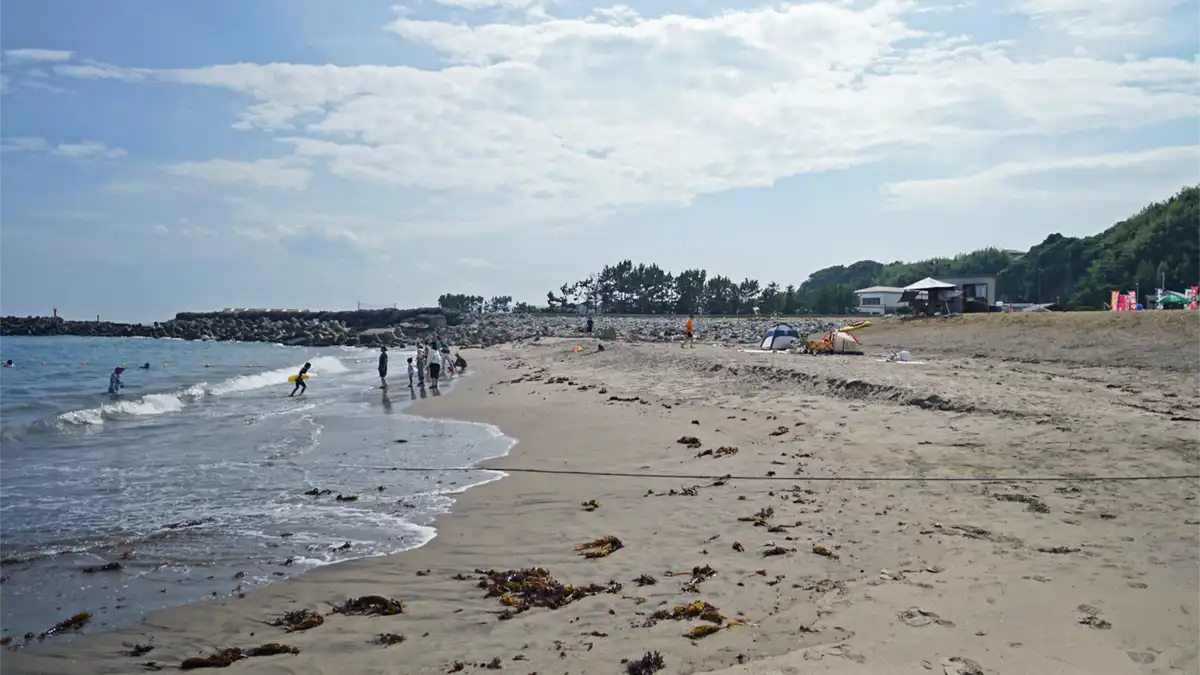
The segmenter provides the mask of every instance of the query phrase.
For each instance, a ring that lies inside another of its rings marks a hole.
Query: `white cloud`
[[[1118,170],[1114,177],[1121,182],[1133,181],[1133,172],[1150,173],[1160,183],[1159,190],[1164,196],[1184,185],[1200,183],[1200,146],[1170,146],[1138,152],[1108,154],[1004,163],[962,176],[952,178],[895,182],[884,186],[881,191],[898,207],[923,206],[959,206],[992,203],[997,199],[1029,198],[1034,197],[1063,198],[1064,186],[1052,182],[1055,176],[1088,172],[1095,181],[1098,175]]]
[[[220,159],[198,162],[185,162],[165,166],[163,170],[173,175],[211,183],[239,185],[252,185],[261,187],[281,189],[301,189],[307,186],[312,174],[303,161],[295,158],[280,158],[249,161],[239,161]]]
[[[45,139],[38,137],[15,137],[6,139],[0,144],[0,150],[7,152],[18,152],[22,151],[39,152],[46,150],[47,146]]]
[[[97,141],[84,141],[77,143],[63,143],[53,146],[43,138],[37,137],[17,137],[5,139],[0,146],[0,150],[7,152],[46,152],[58,156],[76,159],[117,159],[126,155],[127,151],[120,148],[110,148],[105,143]]]
[[[464,257],[462,258],[458,258],[457,262],[461,265],[476,268],[490,268],[494,266],[492,263],[486,260],[477,258]]]
[[[1075,38],[1091,40],[1125,39],[1160,35],[1171,23],[1169,15],[1172,11],[1187,5],[1195,0],[1017,0],[1015,4],[1017,11],[1028,15],[1048,27],[1055,29]],[[1188,28],[1194,35],[1195,25]]]
[[[56,155],[81,159],[94,158],[117,159],[126,155],[127,151],[120,148],[109,148],[105,143],[96,141],[87,141],[79,143],[66,143],[57,145],[52,152]]]
[[[1107,59],[1077,53],[1070,30],[1052,56],[1026,52],[1014,41],[987,41],[917,31],[909,20],[924,9],[912,0],[879,0],[871,4],[828,1],[724,12],[707,18],[673,15],[645,18],[627,7],[615,6],[578,20],[527,15],[472,25],[398,17],[386,27],[399,39],[434,49],[449,63],[439,71],[406,67],[239,63],[186,69],[126,68],[104,64],[60,66],[55,72],[75,77],[178,83],[232,90],[249,99],[235,127],[281,133],[301,161],[318,162],[342,178],[456,194],[439,216],[440,229],[521,226],[531,223],[584,223],[633,206],[688,203],[698,196],[740,188],[768,186],[789,176],[855,167],[906,149],[937,156],[970,144],[1003,151],[1008,139],[1108,130],[1125,131],[1172,120],[1195,119],[1200,102],[1197,58]],[[250,163],[224,160],[176,165],[168,171],[212,181],[300,189],[312,176],[306,164],[273,159]],[[1046,21],[1077,15],[1084,0],[1021,0],[1020,10]],[[1136,10],[1144,18],[1169,0],[1114,0],[1116,21]],[[532,5],[521,0],[443,0],[464,8]]]
[[[3,53],[10,59],[22,61],[47,62],[61,62],[70,60],[73,54],[72,51],[31,48],[17,49],[7,50]]]

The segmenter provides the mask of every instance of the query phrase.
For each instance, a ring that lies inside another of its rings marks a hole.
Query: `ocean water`
[[[315,349],[264,344],[69,337],[8,337],[0,340],[0,360],[13,359],[15,367],[0,370],[0,633],[17,641],[27,633],[39,634],[78,611],[96,615],[86,632],[132,625],[150,611],[241,591],[339,561],[402,551],[422,545],[434,536],[433,519],[451,506],[453,493],[503,475],[485,471],[401,471],[402,467],[462,467],[505,454],[514,442],[490,426],[405,415],[405,404],[428,395],[452,395],[452,380],[439,393],[408,389],[404,351],[391,351],[388,395],[378,390],[377,351],[354,348]],[[307,394],[291,399],[288,380],[306,360],[312,364]],[[125,363],[123,395],[107,395],[109,373]],[[314,488],[332,491],[315,497],[304,493]],[[94,571],[113,562],[119,570]],[[359,497],[354,501],[338,501],[338,495]]]

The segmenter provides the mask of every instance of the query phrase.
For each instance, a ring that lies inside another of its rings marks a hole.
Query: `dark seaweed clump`
[[[379,596],[364,596],[359,598],[353,598],[334,608],[334,612],[349,615],[390,616],[405,613],[401,601]]]
[[[308,609],[302,609],[285,613],[282,617],[271,623],[271,625],[279,627],[284,627],[286,631],[291,632],[304,631],[324,624],[324,618],[318,613]]]
[[[184,660],[180,666],[180,670],[188,670],[206,668],[222,668],[230,666],[235,662],[247,658],[287,654],[298,654],[300,650],[295,647],[278,643],[269,643],[245,650],[238,648],[227,648],[206,657],[195,657]]]
[[[553,578],[550,572],[543,568],[501,571],[476,571],[483,575],[479,583],[480,588],[486,589],[486,597],[496,597],[507,607],[500,615],[500,619],[504,620],[535,607],[558,609],[582,598],[602,593],[619,593],[622,585],[612,580],[606,585],[591,584],[584,586],[565,585]]]
[[[654,652],[648,652],[642,657],[635,660],[631,660],[626,663],[626,670],[629,675],[651,675],[665,668],[665,663],[661,654],[656,651]]]

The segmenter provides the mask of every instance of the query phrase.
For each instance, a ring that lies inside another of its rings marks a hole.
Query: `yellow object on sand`
[[[291,383],[296,381],[298,376],[294,375],[288,378],[288,382]],[[306,380],[310,378],[308,374],[302,376],[302,379]]]
[[[842,332],[850,332],[862,328],[869,327],[872,323],[868,320],[864,320],[848,326],[844,326],[839,329]]]

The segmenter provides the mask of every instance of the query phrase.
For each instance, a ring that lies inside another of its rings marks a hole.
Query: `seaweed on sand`
[[[92,615],[90,612],[80,612],[57,624],[40,635],[38,639],[43,639],[66,632],[79,630],[90,622]]]
[[[647,652],[642,658],[626,661],[626,672],[630,675],[651,675],[665,668],[665,663],[663,658],[659,652]]]
[[[690,579],[681,588],[686,592],[698,592],[698,585],[703,582],[715,576],[718,572],[708,564],[703,566],[697,566],[692,569]]]
[[[691,449],[699,448],[702,444],[700,440],[693,436],[682,436],[675,442],[682,444]]]
[[[589,512],[594,511],[600,508],[600,504],[597,500],[593,499],[586,501],[582,502],[581,505],[585,511]]]
[[[501,572],[491,570],[480,572],[483,576],[479,583],[480,588],[486,589],[486,597],[497,597],[507,608],[499,615],[502,621],[535,607],[558,609],[582,598],[602,593],[619,593],[622,585],[614,581],[604,586],[593,584],[582,586],[565,585],[553,578],[550,572],[543,568],[528,568],[521,570],[509,570]]]
[[[744,522],[750,522],[757,527],[763,527],[767,525],[767,520],[774,516],[774,507],[765,507],[752,516],[738,518],[739,521]]]
[[[593,559],[605,557],[623,547],[623,544],[616,536],[605,536],[575,547],[575,550],[580,552],[586,558]]]
[[[699,601],[689,603],[680,604],[668,610],[658,610],[651,615],[651,620],[671,620],[698,619],[721,625],[725,621],[725,617],[721,615],[718,608],[706,602]]]
[[[684,633],[684,637],[687,637],[691,639],[699,639],[707,636],[722,630],[723,626],[719,625],[701,624],[691,628],[688,632]]]
[[[334,607],[333,612],[349,615],[390,616],[405,613],[403,606],[401,601],[379,596],[365,596],[349,599],[339,606]]]
[[[286,632],[294,632],[307,630],[324,624],[324,619],[320,614],[309,609],[302,609],[285,613],[284,615],[269,625],[285,628]]]
[[[245,650],[238,648],[227,648],[206,657],[195,657],[184,660],[180,665],[180,670],[188,670],[206,668],[223,668],[228,667],[237,661],[248,658],[286,654],[298,654],[300,650],[295,647],[278,643],[269,643]]]

